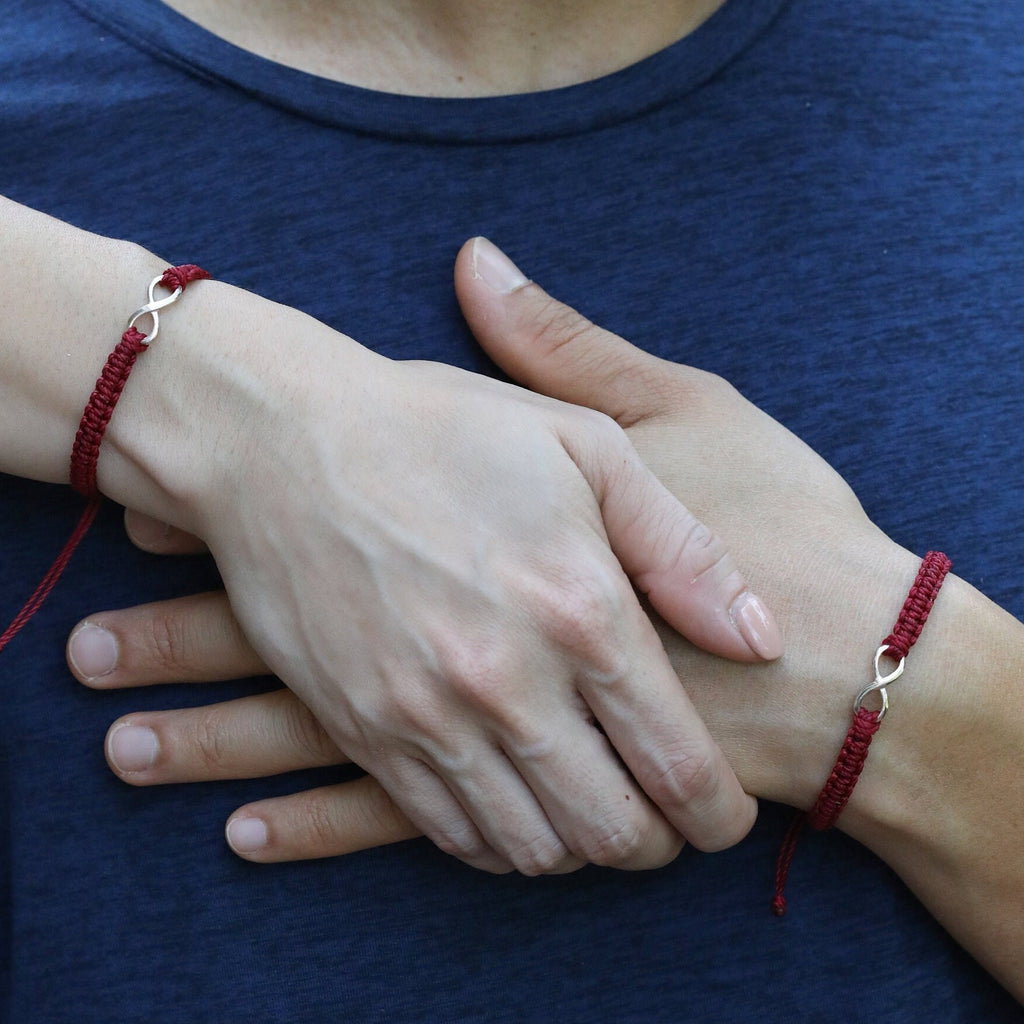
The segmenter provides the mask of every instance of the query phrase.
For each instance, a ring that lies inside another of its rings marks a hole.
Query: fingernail
[[[86,623],[73,633],[68,643],[68,657],[76,671],[87,679],[99,678],[110,674],[117,667],[118,657],[118,647],[116,639],[112,633],[91,623]]]
[[[120,772],[131,773],[143,771],[152,767],[159,752],[159,743],[156,733],[147,727],[124,725],[117,728],[111,733],[108,743],[108,757],[114,767]]]
[[[247,818],[235,818],[228,822],[226,829],[226,838],[229,845],[237,854],[248,854],[256,852],[266,846],[268,839],[268,831],[266,823],[261,819],[253,817]]]
[[[130,518],[126,519],[126,525],[130,538],[135,545],[145,550],[161,545],[168,540],[173,530],[172,526],[168,523],[140,513],[134,513]]]
[[[482,280],[494,291],[504,295],[512,292],[528,283],[528,279],[503,252],[486,238],[476,237],[473,244],[472,263],[474,276]]]
[[[743,593],[734,603],[730,610],[730,616],[737,629],[749,646],[758,656],[767,661],[775,660],[782,655],[784,647],[781,631],[771,614],[758,597],[748,591]]]

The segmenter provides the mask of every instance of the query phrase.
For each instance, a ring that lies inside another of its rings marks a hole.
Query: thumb
[[[762,601],[750,591],[723,541],[693,516],[652,474],[620,431],[599,447],[568,435],[562,440],[597,496],[610,545],[628,575],[670,625],[704,650],[737,660],[770,660],[782,655],[782,633]],[[530,282],[491,242],[479,237],[464,245],[455,265],[456,291],[469,325],[488,354],[515,379],[541,393],[600,411],[624,425],[655,414],[654,402],[664,402],[666,374],[672,375],[673,367],[595,325]]]
[[[625,427],[662,412],[669,384],[678,380],[679,366],[649,354],[616,335],[593,324],[575,310],[547,294],[541,287],[529,281],[501,250],[485,238],[477,237],[465,243],[456,260],[455,289],[464,315],[477,340],[496,364],[517,382],[541,394],[601,411]]]

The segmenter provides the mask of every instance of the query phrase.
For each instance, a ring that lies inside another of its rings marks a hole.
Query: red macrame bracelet
[[[830,776],[810,811],[798,813],[787,831],[777,860],[774,897],[771,910],[779,917],[786,913],[784,890],[796,845],[805,825],[822,832],[834,826],[847,804],[864,767],[871,742],[888,708],[887,687],[902,675],[907,654],[919,637],[945,577],[951,566],[949,558],[940,552],[928,552],[922,562],[916,578],[892,631],[875,653],[874,661],[875,679],[858,696],[854,705],[853,720]],[[864,699],[875,690],[882,697],[882,708],[871,712],[863,706]],[[879,661],[884,655],[898,660],[897,669],[883,677]]]
[[[117,403],[138,357],[157,336],[159,329],[159,312],[176,301],[190,282],[211,277],[206,271],[193,264],[169,268],[150,283],[147,303],[132,314],[120,341],[108,358],[85,409],[73,446],[70,467],[70,482],[75,489],[89,500],[87,505],[67,542],[24,606],[0,637],[0,652],[28,622],[54,588],[76,549],[95,519],[102,501],[96,479],[97,462],[103,437]],[[152,316],[152,330],[148,336],[135,329],[136,322],[145,315]],[[153,294],[158,285],[170,290],[171,294],[159,299]]]

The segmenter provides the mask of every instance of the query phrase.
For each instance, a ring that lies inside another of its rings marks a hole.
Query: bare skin
[[[513,4],[500,0],[338,0],[165,0],[168,6],[234,44],[275,61],[326,78],[384,92],[437,97],[467,97],[532,92],[576,84],[620,70],[660,50],[693,31],[722,5],[723,0],[641,0],[532,0]]]

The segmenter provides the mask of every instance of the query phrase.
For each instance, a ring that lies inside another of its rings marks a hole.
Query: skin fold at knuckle
[[[287,691],[281,691],[280,699],[284,705],[283,714],[280,719],[286,746],[300,756],[304,767],[323,766],[337,763],[339,759],[338,749],[326,731],[308,707]]]
[[[187,669],[195,644],[190,628],[184,619],[170,611],[154,611],[148,622],[148,627],[144,635],[146,639],[145,658],[163,675],[170,681],[177,681]]]
[[[280,801],[270,801],[258,807],[259,816],[267,823],[268,837],[267,846],[258,853],[261,858],[268,855],[275,859],[310,858],[336,855],[348,851],[348,832],[338,819],[331,801],[323,791],[312,791],[295,798],[284,798]]]
[[[688,746],[680,745],[664,753],[643,780],[643,787],[648,796],[671,820],[684,813],[690,817],[700,818],[716,804],[723,784],[720,762],[712,749],[694,745]]]
[[[594,562],[589,572],[569,571],[564,578],[551,581],[534,593],[533,616],[549,643],[569,656],[572,661],[590,675],[615,679],[625,674],[628,666],[628,654],[622,649],[620,625],[626,600],[633,597],[622,592],[626,589],[607,567]]]
[[[183,733],[177,737],[177,741],[168,743],[177,753],[177,760],[184,766],[194,767],[198,777],[217,779],[231,776],[234,751],[216,705],[195,709],[186,720],[188,724]]]
[[[483,866],[483,870],[490,870],[488,866],[490,849],[473,827],[467,823],[465,826],[449,825],[432,828],[425,831],[427,838],[442,852],[474,866]]]
[[[510,845],[505,854],[517,872],[528,877],[534,877],[542,875],[566,873],[583,863],[573,855],[554,834],[547,836],[541,836]]]
[[[520,334],[529,339],[531,347],[549,357],[556,356],[568,346],[570,350],[577,347],[574,343],[586,340],[589,334],[595,330],[594,326],[575,310],[549,296],[545,295],[531,305],[529,313],[519,323]]]
[[[587,830],[578,838],[579,852],[588,862],[600,866],[614,868],[631,868],[643,854],[647,837],[647,832],[636,818],[627,817],[607,822],[600,827]]]

